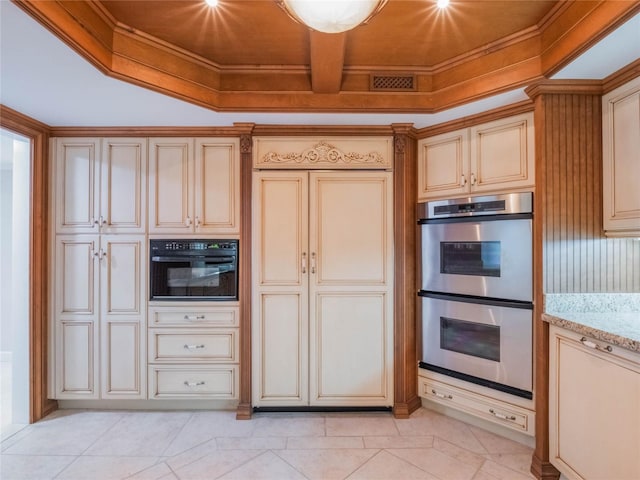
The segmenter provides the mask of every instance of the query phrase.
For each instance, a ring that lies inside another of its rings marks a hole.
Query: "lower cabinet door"
[[[222,365],[218,366],[204,365],[186,365],[182,366],[168,365],[166,366],[150,366],[148,374],[149,380],[149,398],[154,399],[166,398],[171,399],[181,398],[202,399],[238,399],[238,373],[237,365]]]
[[[109,399],[113,398],[132,399],[146,398],[146,383],[143,376],[146,371],[143,352],[141,351],[142,341],[141,337],[142,331],[140,321],[133,320],[129,321],[105,321],[101,332],[102,346],[102,398]]]
[[[56,399],[95,399],[99,397],[99,393],[96,382],[99,364],[97,353],[97,335],[95,322],[76,320],[67,321],[63,320],[58,323],[57,328],[56,363],[57,367],[56,384]]]
[[[569,479],[601,479],[636,480],[640,478],[640,355],[615,346],[552,326],[550,332],[550,448],[549,459]]]

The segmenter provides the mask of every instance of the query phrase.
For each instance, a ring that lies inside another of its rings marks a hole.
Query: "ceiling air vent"
[[[370,91],[416,91],[416,86],[415,75],[411,74],[396,74],[392,75],[382,74],[372,74],[370,77]]]

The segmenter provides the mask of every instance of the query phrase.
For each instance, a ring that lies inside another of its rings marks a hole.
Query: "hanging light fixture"
[[[293,19],[317,31],[327,33],[341,33],[352,29],[366,22],[382,9],[388,0],[276,0],[277,4]]]

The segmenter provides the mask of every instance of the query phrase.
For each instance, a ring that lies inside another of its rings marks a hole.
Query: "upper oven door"
[[[532,220],[528,218],[513,219],[506,215],[498,217],[482,217],[458,219],[422,224],[422,290],[531,302],[533,298],[532,279]]]
[[[150,270],[150,284],[151,300],[237,300],[237,277],[236,258],[232,256],[152,256]]]

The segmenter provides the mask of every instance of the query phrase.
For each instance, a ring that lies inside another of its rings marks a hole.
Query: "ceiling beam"
[[[346,32],[331,34],[310,30],[310,58],[312,89],[313,93],[338,93],[341,87],[346,41]]]

